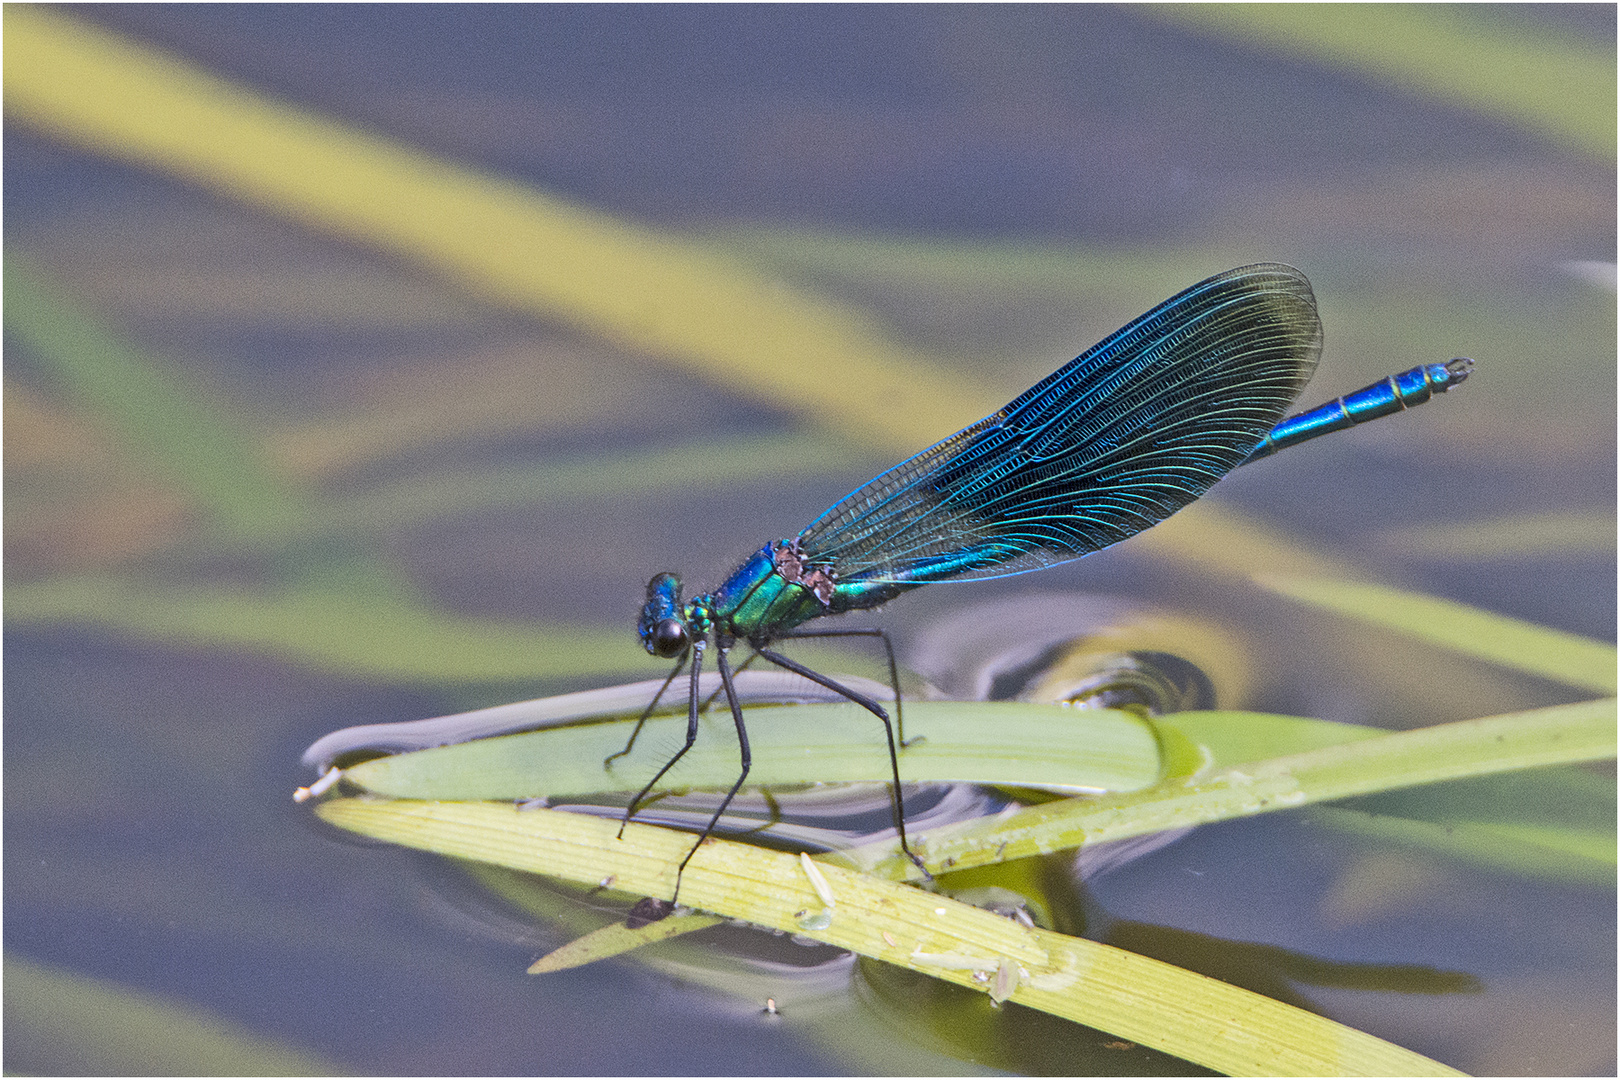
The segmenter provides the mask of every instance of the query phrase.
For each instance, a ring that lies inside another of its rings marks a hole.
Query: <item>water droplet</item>
[[[796,920],[796,924],[800,929],[808,931],[821,931],[830,927],[832,920],[832,913],[824,910],[813,914],[808,914]]]

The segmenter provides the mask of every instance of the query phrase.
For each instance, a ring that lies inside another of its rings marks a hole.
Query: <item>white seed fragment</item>
[[[307,787],[300,787],[295,790],[294,797],[295,802],[301,803],[311,798],[317,797],[323,794],[338,782],[343,772],[338,767],[334,766],[315,782]]]
[[[829,911],[835,907],[835,899],[830,885],[823,874],[806,853],[801,852],[800,856],[802,869],[818,896]]]
[[[1017,965],[1010,958],[1003,956],[999,961],[989,994],[993,1004],[999,1005],[1011,996],[1019,984],[1020,974]]]

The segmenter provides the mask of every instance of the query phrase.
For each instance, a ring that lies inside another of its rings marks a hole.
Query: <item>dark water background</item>
[[[1615,638],[1615,161],[1483,109],[1143,9],[1100,7],[147,6],[77,7],[72,13],[278,98],[641,225],[744,253],[778,279],[863,313],[890,335],[1012,395],[1127,319],[1208,273],[1264,258],[1296,264],[1314,281],[1328,340],[1310,404],[1417,363],[1475,355],[1477,375],[1446,400],[1234,474],[1209,498],[1303,550],[1334,556],[1389,583],[1610,642]],[[335,727],[419,718],[653,674],[630,631],[644,580],[665,567],[711,583],[766,539],[789,535],[893,457],[855,445],[815,467],[768,469],[730,483],[571,490],[263,548],[215,541],[187,481],[132,447],[106,412],[15,336],[7,310],[6,369],[6,587],[84,579],[140,584],[147,598],[213,586],[250,590],[383,569],[444,614],[568,628],[619,644],[597,671],[448,678],[328,664],[231,634],[189,639],[165,630],[169,612],[59,616],[8,598],[5,643],[5,922],[8,1072],[142,1071],[142,1058],[90,1030],[46,1037],[14,1015],[11,994],[45,984],[128,992],[268,1042],[256,1067],[393,1073],[796,1074],[964,1070],[1159,1071],[1177,1063],[1070,1043],[1012,1010],[969,1017],[939,989],[876,971],[768,1019],[756,999],[628,960],[534,980],[522,968],[561,940],[432,860],[332,836],[289,800],[302,747]],[[287,486],[337,504],[443,477],[574,465],[741,439],[843,438],[756,394],[471,293],[409,261],[67,142],[8,115],[4,167],[6,252],[199,393]],[[1138,941],[1476,1072],[1614,1072],[1614,888],[1435,861],[1336,830],[1302,811],[1208,828],[1089,885],[1087,931]],[[1236,705],[1400,728],[1582,699],[1585,693],[1392,640],[1368,645],[1354,628],[1129,545],[1031,578],[921,591],[881,615],[903,647],[977,602],[1043,592],[1101,593],[1184,614],[1229,636],[1248,674]],[[1474,24],[1614,55],[1612,5],[1459,8]],[[1334,964],[1411,965],[1476,977],[1477,993],[1313,981],[1265,947]],[[1501,522],[1546,526],[1521,543],[1499,540]]]

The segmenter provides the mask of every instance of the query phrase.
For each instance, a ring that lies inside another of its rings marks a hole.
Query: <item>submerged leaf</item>
[[[1442,599],[1366,583],[1270,575],[1255,579],[1263,586],[1293,599],[1395,630],[1477,659],[1602,693],[1614,693],[1617,687],[1617,655],[1615,646]]]
[[[1442,853],[1448,857],[1538,878],[1614,884],[1617,848],[1615,832],[1467,821],[1448,822],[1373,813],[1351,807],[1328,806],[1315,809],[1314,814],[1329,825],[1400,846]]]
[[[574,940],[534,962],[527,970],[529,974],[545,974],[580,966],[627,952],[633,949],[719,924],[725,920],[717,916],[692,913],[683,915],[673,915],[657,921],[632,926],[625,922],[615,922]]]

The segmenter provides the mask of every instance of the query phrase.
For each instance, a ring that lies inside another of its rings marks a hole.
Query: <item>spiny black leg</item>
[[[898,770],[897,752],[894,730],[887,712],[875,701],[768,648],[755,644],[756,653],[770,662],[828,688],[842,695],[876,715],[884,725],[888,745],[893,781],[891,790],[893,811],[902,850],[918,869],[932,882],[933,878],[922,861],[910,848],[905,829],[903,798]]]
[[[630,821],[641,802],[658,782],[694,745],[698,731],[698,685],[703,653],[706,643],[706,638],[700,638],[692,643],[691,652],[692,663],[690,688],[689,721],[685,744],[632,799],[627,808],[618,834],[621,839],[624,827]]]
[[[880,638],[885,648],[894,696],[895,716],[899,748],[904,749],[926,739],[925,735],[908,741],[904,735],[902,698],[895,655],[891,640],[886,631],[878,628],[841,629],[799,629],[775,635],[775,639],[850,636],[874,636]]]
[[[740,705],[732,680],[732,673],[727,662],[727,647],[717,641],[717,663],[722,683],[734,720],[740,748],[741,773],[726,795],[696,842],[678,867],[674,895],[678,897],[682,874],[689,861],[713,831],[717,823],[746,779],[751,768],[751,752]]]
[[[629,754],[645,723],[673,681],[683,669],[687,658],[682,656],[674,669],[664,681],[638,720],[624,748],[604,759],[604,770],[609,769],[613,760]]]

